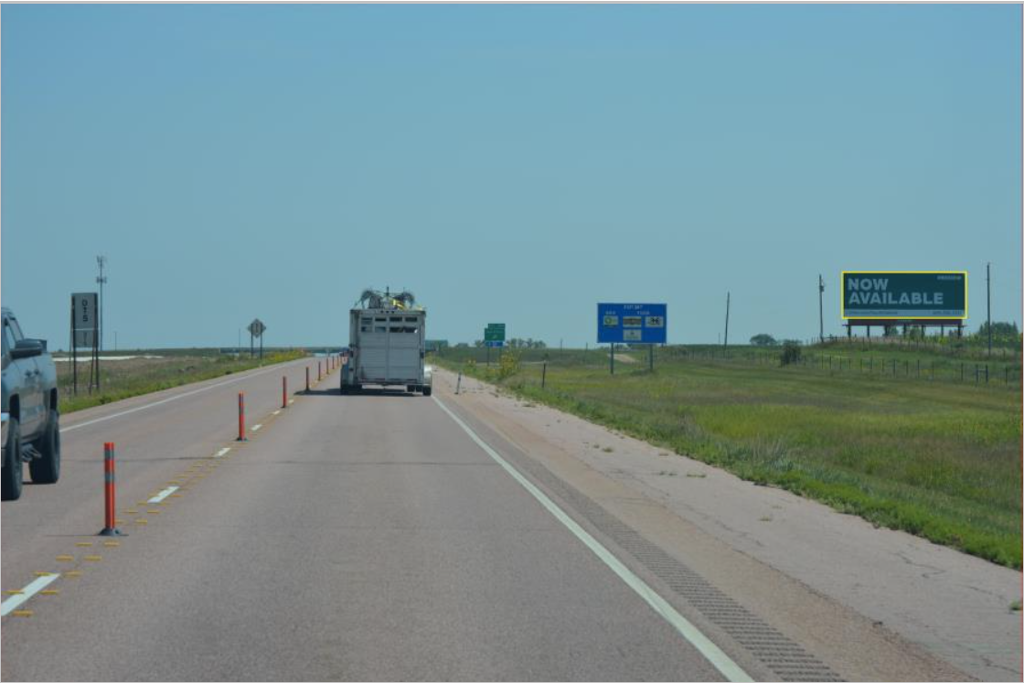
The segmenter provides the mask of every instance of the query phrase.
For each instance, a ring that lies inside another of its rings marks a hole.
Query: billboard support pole
[[[613,341],[610,348],[610,374],[614,376],[614,362],[615,344]]]
[[[654,354],[653,350],[654,348],[654,344],[649,344],[649,369],[652,373],[654,369]]]

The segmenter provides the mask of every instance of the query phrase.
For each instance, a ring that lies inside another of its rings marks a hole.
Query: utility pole
[[[991,298],[990,275],[990,261],[986,267],[987,304],[988,351],[988,356],[991,356],[992,352],[992,334],[991,311]]]
[[[99,350],[103,351],[103,339],[105,331],[105,327],[103,323],[103,319],[105,310],[104,299],[104,286],[108,279],[104,275],[104,269],[107,259],[104,255],[98,255],[96,258],[99,269],[99,276],[97,276],[96,281],[99,285],[100,291],[99,296],[100,318],[100,330],[98,344]]]
[[[724,343],[723,348],[727,348],[728,344],[728,328],[729,320],[730,298],[730,294],[731,293],[727,292],[727,301],[725,323]]]
[[[819,339],[820,343],[824,343],[823,322],[823,299],[824,285],[822,276],[819,273]]]

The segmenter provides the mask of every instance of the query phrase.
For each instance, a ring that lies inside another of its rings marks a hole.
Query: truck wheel
[[[45,432],[36,445],[37,450],[41,453],[41,457],[30,461],[29,468],[33,483],[40,484],[52,484],[58,481],[60,473],[61,448],[59,426],[59,414],[57,410],[51,408],[47,426]]]
[[[12,417],[9,422],[8,428],[7,441],[4,447],[4,459],[2,471],[2,477],[0,477],[0,497],[4,500],[16,500],[21,496],[23,480],[23,464],[21,458],[21,450],[22,446],[19,421]]]
[[[432,392],[432,387],[430,386],[424,386],[422,389],[422,395],[426,397],[427,397],[431,396]]]

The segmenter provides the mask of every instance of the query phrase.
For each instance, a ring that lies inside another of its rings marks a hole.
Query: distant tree
[[[465,349],[469,348],[469,344],[464,342],[460,342],[456,344],[454,348],[459,349]]]
[[[1020,333],[1018,328],[1016,322],[1011,323],[1005,322],[992,322],[992,332],[993,338],[1007,339],[1015,339]],[[988,333],[988,323],[986,322],[980,325],[978,334],[987,337]]]
[[[778,341],[772,336],[765,333],[761,333],[750,338],[750,343],[755,346],[778,346]]]

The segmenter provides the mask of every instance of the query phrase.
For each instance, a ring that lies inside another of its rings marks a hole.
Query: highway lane
[[[265,367],[176,388],[62,416],[62,478],[57,485],[33,486],[25,468],[26,485],[21,500],[2,503],[2,589],[19,589],[35,571],[45,571],[36,558],[45,557],[67,537],[94,534],[103,527],[103,444],[108,441],[116,443],[119,502],[127,503],[147,499],[154,490],[163,487],[184,462],[209,456],[211,451],[237,434],[237,394],[244,391],[250,423],[281,406],[281,376],[287,376],[289,393],[305,388],[305,368],[312,367],[312,381],[316,380],[317,359],[306,359]]]
[[[2,675],[7,680],[565,679],[570,680],[648,679],[721,680],[722,674],[490,456],[431,399],[401,395],[338,396],[332,378],[269,421],[244,445],[230,445],[230,433],[189,427],[191,419],[209,420],[217,405],[169,409],[160,421],[161,433],[186,433],[179,448],[200,458],[229,445],[233,449],[220,459],[176,460],[170,435],[154,438],[126,430],[123,438],[160,442],[145,471],[140,464],[129,504],[174,480],[183,488],[162,505],[136,506],[130,518],[148,518],[115,548],[86,535],[96,530],[69,512],[51,512],[45,529],[53,541],[42,549],[24,541],[15,552],[17,582],[27,583],[33,570],[53,570],[55,553],[73,554],[82,576],[55,581],[59,593],[31,599],[32,617],[4,617]],[[4,508],[4,570],[7,577],[8,509]],[[90,501],[74,503],[79,516]]]

